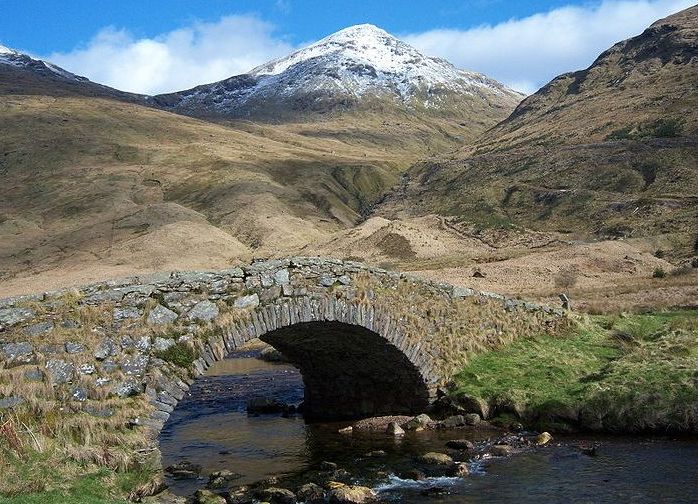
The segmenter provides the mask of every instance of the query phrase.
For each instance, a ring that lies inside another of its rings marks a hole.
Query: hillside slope
[[[588,70],[560,76],[522,103],[508,119],[483,135],[473,147],[446,158],[436,158],[417,164],[378,212],[385,216],[435,214],[454,216],[465,227],[483,228],[521,226],[537,230],[562,232],[597,238],[623,238],[664,234],[670,237],[672,253],[681,258],[698,253],[698,129],[698,7],[694,7],[657,22],[639,36],[620,43],[602,54]]]

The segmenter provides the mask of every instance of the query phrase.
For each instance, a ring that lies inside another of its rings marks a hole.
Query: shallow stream
[[[373,487],[384,501],[415,503],[526,503],[698,503],[698,440],[686,439],[595,437],[557,437],[552,445],[508,458],[492,458],[470,463],[471,476],[467,478],[433,478],[423,481],[403,480],[396,476],[414,465],[414,457],[429,451],[444,452],[445,441],[458,437],[483,442],[487,432],[462,432],[428,431],[408,434],[405,438],[397,440],[382,434],[344,435],[337,432],[344,424],[305,424],[301,415],[285,418],[279,415],[247,416],[246,401],[255,396],[273,397],[285,403],[299,404],[304,396],[301,375],[290,365],[269,363],[258,359],[258,350],[236,352],[212,368],[207,375],[196,381],[187,397],[180,402],[161,435],[161,447],[165,466],[186,460],[201,466],[204,479],[168,481],[172,492],[187,496],[205,485],[208,473],[226,469],[242,475],[235,483],[250,484],[275,476],[291,476],[302,482],[304,472],[318,468],[323,461],[332,461],[350,473],[353,482]],[[577,447],[580,443],[598,445],[598,454],[592,457],[581,453]],[[372,456],[378,449],[386,453],[381,456]]]

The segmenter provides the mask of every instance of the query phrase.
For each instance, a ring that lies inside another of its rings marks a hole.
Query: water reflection
[[[225,469],[242,474],[239,484],[256,482],[273,475],[298,474],[309,468],[316,468],[322,460],[330,460],[349,470],[355,481],[375,486],[385,501],[416,503],[549,503],[686,503],[698,501],[698,441],[689,439],[677,440],[622,438],[593,438],[601,444],[597,458],[584,455],[574,448],[580,438],[557,438],[555,444],[535,453],[504,459],[494,459],[472,467],[475,474],[467,479],[434,479],[421,483],[402,480],[396,476],[414,466],[414,456],[429,451],[444,451],[445,442],[454,434],[441,431],[419,433],[397,440],[381,434],[344,436],[336,432],[343,424],[305,424],[301,416],[286,418],[276,415],[248,416],[245,411],[246,400],[260,394],[283,402],[298,404],[303,398],[302,378],[291,365],[267,363],[257,359],[258,350],[237,352],[215,366],[192,386],[190,395],[179,404],[161,435],[161,447],[165,465],[187,460],[203,467],[203,474]],[[186,496],[205,484],[205,481],[169,481],[173,491]],[[368,457],[369,451],[385,451],[382,457]],[[484,434],[461,434],[457,436],[475,439]]]

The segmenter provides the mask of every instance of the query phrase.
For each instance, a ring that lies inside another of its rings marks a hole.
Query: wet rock
[[[27,336],[35,337],[51,333],[54,328],[53,322],[45,321],[25,327],[24,332]]]
[[[263,349],[260,353],[259,358],[264,361],[268,362],[279,363],[284,363],[289,361],[281,352],[276,349],[272,347],[268,347]]]
[[[165,351],[174,346],[175,346],[176,342],[172,339],[159,337],[156,337],[154,342],[153,347],[156,351],[161,352]]]
[[[375,501],[378,495],[370,488],[362,486],[351,485],[347,485],[339,483],[330,484],[329,499],[329,504],[360,504]]]
[[[551,434],[547,432],[543,432],[536,437],[535,442],[538,445],[544,445],[551,441],[553,438]]]
[[[0,398],[0,410],[12,408],[21,404],[25,401],[24,398],[17,396],[10,396],[8,397]]]
[[[260,302],[259,297],[256,293],[251,295],[238,297],[234,302],[233,306],[237,309],[241,309],[252,308],[259,306]]]
[[[227,503],[226,499],[222,496],[218,495],[211,491],[203,489],[199,489],[194,493],[193,500],[193,504],[225,504]]]
[[[34,361],[33,347],[31,343],[25,342],[20,342],[18,343],[7,343],[0,346],[0,350],[6,361],[7,367],[16,365],[29,364]]]
[[[487,402],[477,397],[467,395],[463,395],[455,398],[454,400],[455,404],[461,408],[464,413],[477,413],[481,418],[485,419],[489,418],[490,412],[490,408]]]
[[[480,424],[482,420],[481,416],[477,413],[470,413],[463,415],[463,417],[466,425],[472,426],[476,426]]]
[[[383,450],[372,450],[364,455],[368,458],[377,458],[384,457],[388,454]]]
[[[17,308],[6,308],[0,309],[0,326],[10,327],[27,321],[35,317],[35,311],[31,309],[19,307]]]
[[[417,469],[410,469],[400,474],[400,478],[405,479],[418,481],[422,481],[427,479],[427,475],[423,472]]]
[[[83,344],[76,342],[68,342],[66,343],[65,344],[65,349],[66,353],[71,354],[77,354],[81,353],[85,350],[85,346]]]
[[[423,430],[429,427],[432,422],[431,418],[425,414],[421,414],[406,422],[402,427],[408,431],[416,431]]]
[[[294,504],[297,502],[295,493],[287,489],[274,487],[270,487],[259,492],[259,496],[260,500],[274,504]]]
[[[201,472],[201,466],[192,463],[188,461],[181,461],[166,468],[165,472],[169,474],[172,478],[177,480],[190,479],[194,479],[198,478]]]
[[[51,359],[46,362],[46,367],[47,373],[50,383],[54,385],[66,383],[72,380],[75,370],[74,364],[60,359]]]
[[[325,471],[334,471],[338,469],[338,465],[336,463],[328,461],[324,461],[320,463],[320,470]]]
[[[459,477],[465,477],[469,475],[470,471],[468,465],[464,463],[457,463],[454,468],[454,476]]]
[[[229,486],[233,481],[242,477],[242,475],[228,470],[220,470],[222,471],[217,471],[210,474],[209,479],[207,485],[208,488],[217,489],[225,488]]]
[[[450,466],[454,464],[453,459],[448,455],[443,453],[433,452],[428,452],[419,457],[419,461],[425,464],[432,465],[437,465]]]
[[[505,457],[511,455],[513,449],[508,445],[503,445],[495,445],[491,447],[488,451],[492,456]]]
[[[105,338],[100,341],[94,353],[95,359],[100,360],[104,360],[109,357],[117,355],[119,349],[113,339],[109,338]]]
[[[247,414],[273,414],[282,413],[287,410],[287,405],[272,398],[266,398],[259,397],[248,400],[247,405]]]
[[[351,426],[347,426],[349,427],[340,428],[338,431],[339,434],[343,434],[345,435],[352,434],[353,432],[353,427]]]
[[[147,319],[147,323],[151,325],[164,325],[172,323],[177,320],[179,314],[159,304],[152,309],[148,315]]]
[[[198,303],[188,312],[187,316],[190,320],[194,321],[209,322],[215,319],[219,314],[219,309],[216,304],[208,300],[205,300]]]
[[[466,450],[471,451],[475,449],[474,443],[469,440],[463,439],[456,440],[451,440],[446,443],[446,447],[457,450]]]
[[[124,308],[115,308],[113,311],[113,318],[115,322],[121,322],[128,319],[136,319],[140,318],[141,314],[137,308],[133,307],[128,307]]]
[[[397,436],[395,437],[404,436],[405,434],[405,430],[396,422],[390,422],[387,427],[386,432],[388,435]]]
[[[440,422],[439,426],[442,428],[450,429],[467,425],[465,419],[463,415],[455,415],[451,416]]]
[[[298,500],[307,504],[319,504],[324,503],[325,499],[325,492],[323,488],[316,484],[312,483],[308,483],[301,486],[298,490],[296,495]]]

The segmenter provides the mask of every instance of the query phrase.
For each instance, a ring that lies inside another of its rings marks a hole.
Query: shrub
[[[680,120],[673,118],[659,119],[654,124],[653,136],[659,138],[672,138],[680,136],[684,127]]]
[[[183,343],[178,343],[164,351],[157,352],[156,356],[163,360],[185,368],[190,366],[196,358],[196,355],[193,349]]]
[[[561,269],[554,279],[555,286],[558,288],[569,289],[575,286],[577,282],[578,277],[577,273],[574,269],[570,267]]]
[[[664,278],[666,277],[666,273],[664,269],[660,267],[656,267],[653,273],[653,278]]]
[[[693,268],[698,268],[698,257],[694,257],[696,258],[693,258],[691,264]]]

